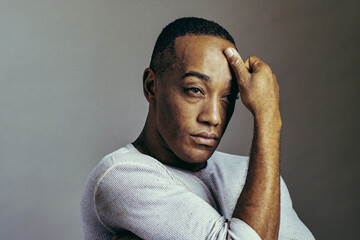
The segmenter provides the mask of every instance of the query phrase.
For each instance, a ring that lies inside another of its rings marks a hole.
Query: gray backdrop
[[[181,16],[199,16],[217,21],[232,33],[244,58],[254,54],[267,61],[277,75],[281,90],[281,107],[283,120],[281,165],[283,176],[289,188],[296,211],[318,239],[356,239],[359,235],[359,159],[359,40],[360,34],[359,1],[207,1],[4,1],[0,3],[0,180],[0,239],[8,240],[31,239],[81,239],[81,227],[79,205],[82,188],[90,171],[103,156],[135,139],[141,130],[147,111],[147,103],[142,94],[141,82],[143,70],[148,64],[156,37],[167,23]],[[233,119],[219,150],[248,155],[252,133],[252,122],[250,114],[238,102]]]

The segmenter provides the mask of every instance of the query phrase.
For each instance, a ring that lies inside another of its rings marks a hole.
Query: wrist
[[[265,129],[271,129],[275,131],[279,131],[280,132],[282,125],[282,121],[281,117],[280,112],[279,110],[276,111],[259,114],[254,114],[254,118],[255,126],[258,130]]]

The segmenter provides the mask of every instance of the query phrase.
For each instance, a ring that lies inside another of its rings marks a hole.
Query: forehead
[[[187,35],[176,38],[174,46],[174,50],[176,61],[176,65],[183,71],[187,71],[191,70],[196,71],[209,75],[209,76],[218,74],[227,75],[226,78],[231,78],[230,69],[228,63],[224,54],[224,50],[229,47],[235,47],[232,43],[224,39],[217,37],[213,36],[201,35]]]

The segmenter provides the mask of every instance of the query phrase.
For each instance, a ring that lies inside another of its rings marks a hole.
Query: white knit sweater
[[[144,239],[180,239],[192,239],[196,240],[211,239],[261,239],[253,229],[240,219],[232,218],[233,211],[246,179],[249,158],[217,152],[208,160],[206,168],[196,172],[192,172],[165,165],[153,158],[138,152],[132,144],[126,146],[105,157],[93,170],[87,182],[83,192],[81,204],[83,235],[86,240],[94,239],[99,240],[111,239],[114,235],[129,231]],[[281,214],[279,239],[314,239],[311,233],[300,220],[293,209],[289,193],[283,180],[281,178]]]

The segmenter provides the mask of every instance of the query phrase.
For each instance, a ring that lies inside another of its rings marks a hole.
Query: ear
[[[147,68],[144,70],[143,79],[143,91],[146,98],[149,103],[151,103],[155,101],[156,85],[156,77],[154,71],[149,68]]]

